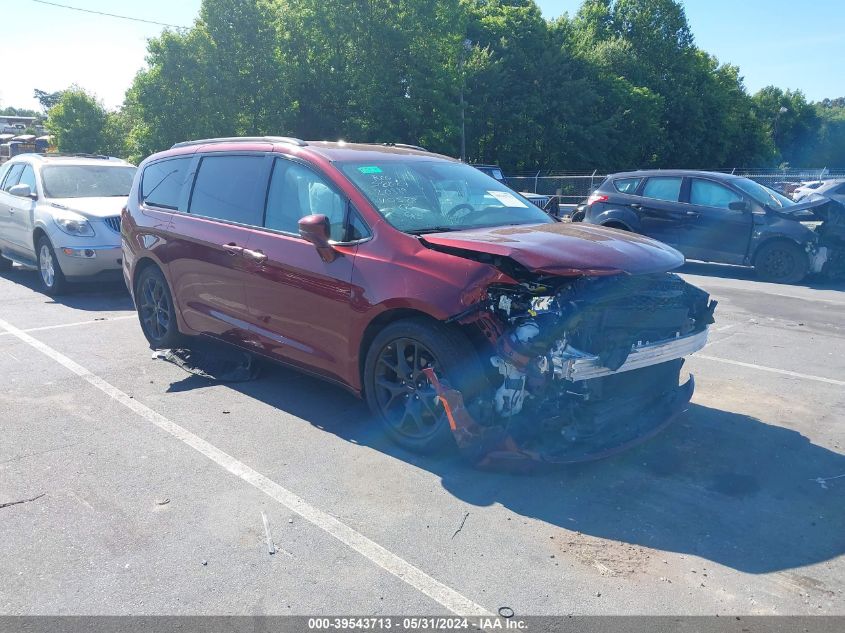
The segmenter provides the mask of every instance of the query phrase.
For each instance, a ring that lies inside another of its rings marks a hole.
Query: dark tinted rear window
[[[171,209],[178,209],[183,185],[192,157],[185,157],[161,161],[151,164],[144,169],[142,184],[142,198],[146,204]]]
[[[633,194],[637,188],[642,179],[640,178],[622,178],[614,181],[614,185],[617,190],[622,193]]]
[[[256,201],[257,182],[263,175],[262,164],[265,160],[263,156],[235,156],[215,156],[203,158],[200,164],[192,193],[189,212],[208,217],[249,225],[258,226],[262,225],[262,208]]]

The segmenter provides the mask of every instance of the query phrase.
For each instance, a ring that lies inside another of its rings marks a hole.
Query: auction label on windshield
[[[521,201],[515,196],[512,193],[503,191],[486,191],[489,195],[495,198],[505,206],[508,207],[518,207],[527,208],[527,205]]]
[[[366,174],[373,174],[382,173],[382,169],[377,166],[363,166],[358,168],[359,172]]]

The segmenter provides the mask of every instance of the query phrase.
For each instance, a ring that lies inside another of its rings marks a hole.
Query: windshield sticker
[[[527,208],[528,205],[525,204],[510,192],[500,191],[486,191],[489,195],[495,198],[506,207],[516,207]]]
[[[382,169],[377,166],[363,166],[358,168],[358,171],[364,174],[375,174],[382,173]]]

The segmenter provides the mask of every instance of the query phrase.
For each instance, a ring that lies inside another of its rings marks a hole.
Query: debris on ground
[[[152,353],[152,358],[169,362],[189,373],[216,382],[230,383],[251,381],[257,379],[260,373],[260,365],[253,355],[243,351],[211,341],[198,340],[191,343],[191,347],[156,350]]]
[[[457,534],[461,532],[470,513],[466,512],[458,528],[453,534],[451,538],[454,539]]]
[[[166,505],[170,503],[170,499],[168,498],[165,498],[161,499],[156,499],[156,504],[160,506]]]
[[[262,510],[261,515],[265,532],[265,535],[269,554],[273,556],[276,552],[275,545],[273,542],[272,538],[268,519],[265,513]]]

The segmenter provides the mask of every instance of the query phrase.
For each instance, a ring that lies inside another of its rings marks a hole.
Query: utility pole
[[[460,96],[461,122],[461,137],[460,160],[466,163],[466,149],[465,110],[466,110],[464,93],[465,91],[465,60],[466,54],[472,49],[472,40],[468,39],[464,39],[459,59],[459,66],[461,75]]]

